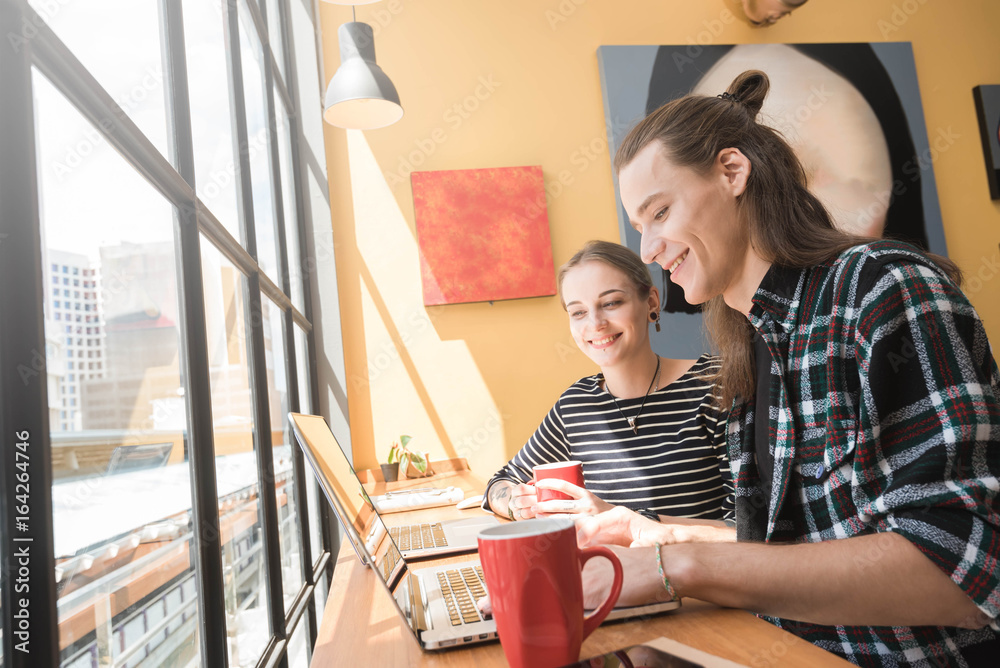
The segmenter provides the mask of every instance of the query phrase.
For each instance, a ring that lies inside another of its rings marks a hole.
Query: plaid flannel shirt
[[[828,264],[804,270],[772,267],[755,295],[749,318],[772,352],[768,432],[775,465],[770,498],[764,498],[757,467],[753,401],[734,405],[727,430],[735,488],[738,539],[774,542],[817,542],[885,532],[902,534],[956,583],[994,622],[985,628],[824,626],[774,618],[769,621],[857,664],[879,666],[1000,665],[1000,565],[1000,501],[1000,376],[981,322],[963,293],[922,255],[906,244],[882,241],[850,249]]]

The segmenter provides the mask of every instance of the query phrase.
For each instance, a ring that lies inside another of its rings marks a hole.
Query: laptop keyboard
[[[391,575],[396,565],[399,561],[400,557],[399,551],[390,545],[390,547],[382,559],[381,566],[385,582],[390,582]]]
[[[486,595],[485,584],[481,567],[477,566],[438,572],[437,576],[448,611],[452,626],[477,622],[483,619],[475,603],[479,599]]]
[[[444,547],[448,545],[441,523],[425,523],[389,528],[389,534],[398,547],[399,551],[407,551],[439,547]]]

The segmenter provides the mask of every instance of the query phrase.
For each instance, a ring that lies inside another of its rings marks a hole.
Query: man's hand
[[[661,515],[658,523],[624,507],[614,507],[610,510],[591,518],[583,518],[577,521],[577,532],[578,542],[581,547],[597,544],[619,545],[629,547],[653,546],[656,542],[664,545],[695,542],[736,542],[735,530],[718,521],[677,518]]]
[[[633,606],[670,600],[662,583],[656,564],[655,547],[636,548],[609,547],[618,557],[622,565],[623,574],[622,591],[615,606]],[[589,560],[585,565],[582,575],[585,608],[594,609],[600,606],[608,596],[614,580],[614,571],[608,560],[599,556]]]
[[[634,547],[651,546],[658,542],[662,544],[675,543],[674,526],[659,523],[644,517],[625,507],[617,506],[608,511],[592,517],[581,518],[576,522],[578,543],[582,548],[591,545],[615,545],[625,547]]]
[[[669,600],[656,566],[654,548],[630,549],[610,547],[622,563],[623,575],[623,585],[616,606],[632,606]],[[584,597],[584,608],[589,609],[596,609],[603,603],[611,590],[614,579],[614,570],[609,561],[602,557],[594,557],[587,562],[581,575]],[[477,607],[484,617],[492,616],[492,608],[489,596],[476,600]]]
[[[595,515],[612,509],[614,506],[605,502],[591,492],[566,481],[554,478],[547,478],[534,483],[538,489],[547,489],[561,492],[570,496],[571,500],[551,500],[537,503],[534,515],[538,517],[548,517],[563,514],[569,514],[578,516]]]

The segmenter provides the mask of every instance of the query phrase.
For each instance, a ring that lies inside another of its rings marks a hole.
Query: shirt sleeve
[[[563,421],[559,413],[559,402],[557,402],[543,420],[541,424],[517,454],[489,480],[483,497],[482,508],[487,511],[491,511],[489,504],[489,495],[491,486],[499,481],[504,480],[515,483],[525,483],[533,479],[533,468],[540,465],[570,460],[569,445]]]
[[[902,534],[960,587],[993,620],[1000,614],[1000,584],[997,555],[1000,550],[1000,483],[1000,376],[980,319],[962,292],[934,269],[916,263],[896,262],[886,265],[860,299],[855,346],[860,383],[852,489],[860,520],[880,531]]]
[[[729,457],[727,424],[728,420],[728,412],[718,407],[714,401],[709,413],[715,421],[715,426],[712,443],[718,457],[720,477],[727,495],[722,503],[722,510],[724,514],[723,520],[729,524],[735,525],[735,493]]]

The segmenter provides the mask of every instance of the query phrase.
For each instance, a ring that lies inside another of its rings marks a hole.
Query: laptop
[[[495,621],[490,617],[484,617],[476,606],[476,601],[487,594],[486,585],[480,562],[474,561],[412,569],[384,528],[376,533],[383,537],[375,543],[363,540],[350,526],[345,532],[357,551],[364,553],[374,572],[392,598],[398,612],[423,650],[439,650],[461,645],[487,642],[498,638]],[[680,607],[680,601],[641,606],[614,608],[607,617],[607,621],[646,617]],[[381,524],[381,518],[375,515],[375,524]]]
[[[393,600],[399,614],[423,650],[439,650],[460,645],[487,642],[498,638],[495,622],[482,616],[474,602],[486,594],[485,580],[478,560],[412,570],[407,561],[408,557],[398,546],[383,522],[323,418],[290,413],[289,417],[296,437],[344,528],[344,532],[362,562],[370,566]],[[613,608],[605,621],[630,619],[652,615],[675,609],[681,605],[680,600],[641,606]],[[345,494],[355,484],[358,491],[354,496]],[[336,469],[341,480],[348,479],[347,483],[337,483]],[[478,547],[473,535],[473,550]]]
[[[483,515],[467,519],[395,526],[387,529],[351,464],[323,417],[293,413],[288,413],[295,437],[329,501],[345,526],[351,526],[367,546],[368,553],[372,555],[388,531],[402,555],[412,559],[453,554],[477,550],[477,536],[480,530],[499,524],[495,517]],[[365,553],[356,549],[360,559],[367,564]]]

